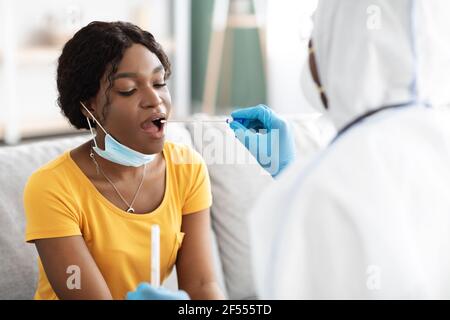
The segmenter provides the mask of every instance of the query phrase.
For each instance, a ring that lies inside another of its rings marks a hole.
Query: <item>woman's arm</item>
[[[176,265],[179,288],[186,291],[192,299],[225,299],[218,285],[214,271],[210,231],[210,210],[206,209],[198,212],[183,216],[182,225],[182,230],[185,234],[182,246],[178,254]]]
[[[104,300],[112,299],[109,289],[102,275],[81,236],[66,237],[35,240],[35,244],[48,279],[54,291],[59,299]],[[80,284],[79,288],[73,286],[72,280],[71,276],[75,277],[80,275]]]

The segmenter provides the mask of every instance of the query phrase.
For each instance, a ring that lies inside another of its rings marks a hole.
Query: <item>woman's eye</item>
[[[119,91],[119,93],[120,95],[128,97],[132,95],[136,91],[134,88],[133,90],[127,91]]]
[[[168,84],[164,83],[158,83],[160,84],[155,84],[153,85],[157,88],[161,88],[166,86]]]

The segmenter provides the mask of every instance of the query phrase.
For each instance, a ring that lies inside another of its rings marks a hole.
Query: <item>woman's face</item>
[[[319,75],[315,56],[313,48],[313,43],[311,38],[308,45],[310,51],[309,56],[309,64],[312,77],[314,81],[318,88],[322,88],[322,86]],[[321,100],[326,110],[327,108],[328,110],[328,100],[326,95],[322,90],[320,93]]]
[[[139,44],[135,44],[126,50],[116,72],[112,77],[113,85],[109,93],[109,105],[105,94],[109,86],[109,82],[107,78],[108,71],[102,79],[100,89],[97,95],[91,103],[91,108],[94,109],[94,114],[108,133],[121,143],[137,151],[147,154],[153,154],[161,152],[164,144],[165,124],[160,124],[156,119],[168,119],[171,111],[171,97],[165,81],[165,72],[163,66],[157,56],[144,46]],[[99,145],[103,148],[104,133],[97,125],[97,134]]]

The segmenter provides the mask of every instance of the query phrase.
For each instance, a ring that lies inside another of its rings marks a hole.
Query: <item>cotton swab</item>
[[[162,120],[159,122],[164,123],[191,123],[204,122],[223,123],[230,123],[232,120],[228,118],[221,120],[215,120],[217,119],[211,120],[200,120],[202,119],[194,120],[180,120],[176,119],[172,120],[173,119],[167,120]]]
[[[245,126],[248,129],[252,129],[257,131],[260,130],[265,129],[265,127],[260,120],[256,119],[252,119],[236,118],[233,119],[227,118],[219,120],[214,119],[210,120],[200,120],[202,119],[196,120],[163,120],[159,121],[163,124],[166,123],[196,123],[200,122],[211,123],[220,123],[229,124],[234,121],[238,122]]]
[[[160,286],[160,229],[159,225],[155,224],[151,226],[151,285],[157,288]]]

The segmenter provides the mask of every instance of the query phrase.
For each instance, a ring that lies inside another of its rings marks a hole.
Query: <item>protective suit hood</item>
[[[450,69],[450,20],[446,14],[447,0],[328,0],[320,1],[314,17],[315,24],[312,37],[320,80],[328,98],[330,118],[339,129],[366,112],[385,106],[408,103],[423,103],[433,105],[446,105],[450,103],[450,74],[439,71]]]

